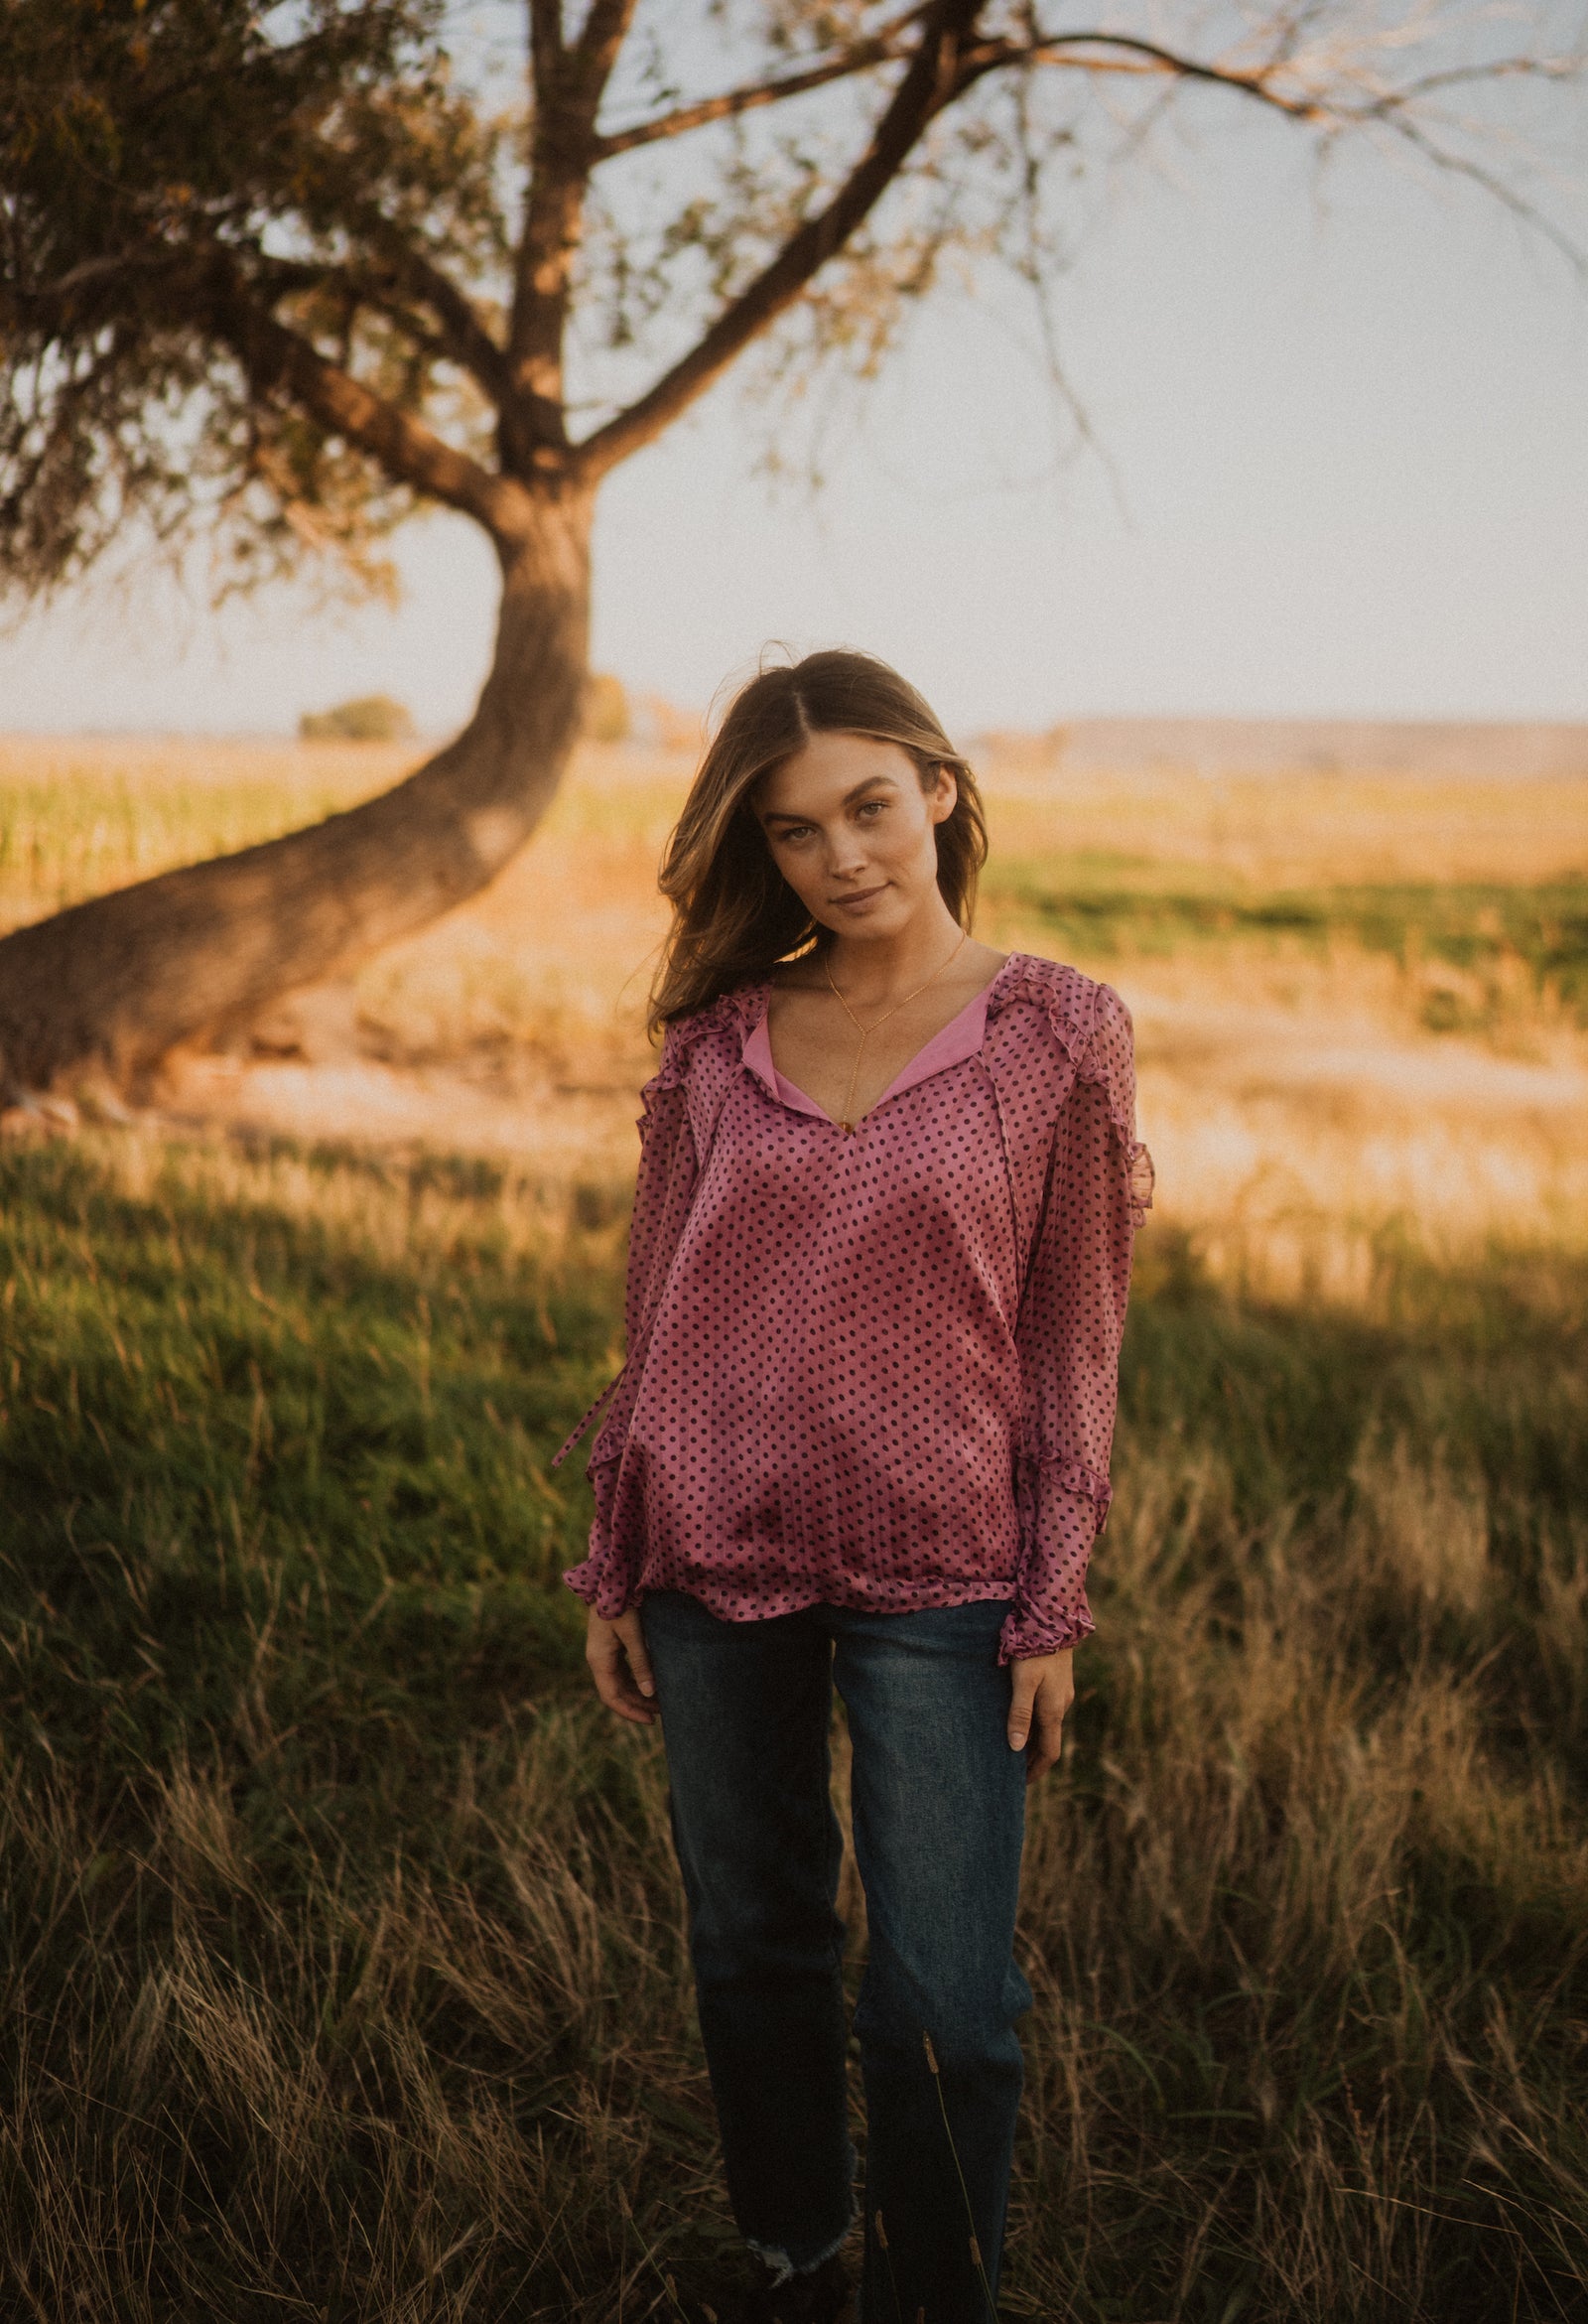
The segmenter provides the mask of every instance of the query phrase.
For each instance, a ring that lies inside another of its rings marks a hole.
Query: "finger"
[[[1060,1762],[1062,1755],[1063,1733],[1063,1713],[1044,1704],[1039,1704],[1036,1711],[1035,1728],[1026,1755],[1026,1779],[1028,1784],[1038,1780]]]
[[[656,1716],[654,1706],[640,1697],[623,1664],[615,1662],[596,1671],[596,1679],[597,1690],[604,1705],[619,1717],[631,1723],[651,1724]]]
[[[615,1631],[604,1631],[597,1636],[592,1636],[587,1646],[587,1658],[596,1690],[604,1706],[618,1716],[632,1723],[652,1724],[656,1714],[653,1707],[641,1698],[630,1677],[625,1657]]]
[[[618,1628],[630,1672],[641,1696],[652,1699],[656,1692],[654,1677],[639,1616],[635,1615],[624,1617]]]
[[[1035,1679],[1020,1663],[1015,1662],[1010,1705],[1007,1721],[1007,1738],[1011,1750],[1018,1751],[1025,1749],[1031,1729],[1036,1689]]]

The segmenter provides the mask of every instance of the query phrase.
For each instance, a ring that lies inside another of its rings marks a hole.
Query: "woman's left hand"
[[[1046,1655],[1012,1661],[1012,1693],[1006,1733],[1011,1750],[1026,1751],[1026,1783],[1033,1783],[1058,1762],[1061,1755],[1063,1722],[1074,1699],[1073,1648]]]

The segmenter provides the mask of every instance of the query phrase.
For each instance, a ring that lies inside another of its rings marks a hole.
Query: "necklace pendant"
[[[849,1137],[854,1135],[854,1124],[847,1120],[842,1120],[839,1125],[844,1136]]]

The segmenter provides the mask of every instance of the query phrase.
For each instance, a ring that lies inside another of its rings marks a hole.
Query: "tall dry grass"
[[[548,1452],[611,1359],[621,1216],[596,1183],[560,1195],[487,1164],[199,1149],[99,1137],[3,1159],[4,1495],[6,2087],[0,2152],[7,2299],[34,2315],[631,2318],[674,2313],[728,2240],[688,1987],[656,1741],[610,1730],[583,1689],[574,1610],[553,1579],[579,1539],[583,1493],[549,1479]],[[1372,1313],[1255,1303],[1214,1286],[1184,1239],[1149,1245],[1127,1350],[1117,1508],[1098,1560],[1099,1639],[1086,1655],[1068,1771],[1034,1803],[1020,1947],[1035,1992],[1006,2310],[1034,2317],[1483,2318],[1569,2315],[1588,2283],[1588,2161],[1579,2109],[1588,1900],[1588,1439],[1581,1264],[1519,1258],[1463,1277],[1386,1259]]]

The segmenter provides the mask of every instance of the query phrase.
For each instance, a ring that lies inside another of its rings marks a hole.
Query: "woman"
[[[647,1724],[661,1711],[702,2026],[735,2218],[761,2268],[735,2313],[774,2324],[847,2313],[841,2251],[853,2219],[837,1831],[828,1796],[831,1690],[836,1678],[852,1733],[855,1846],[867,1905],[868,1958],[856,2014],[866,2109],[864,2324],[985,2324],[993,2313],[1022,2061],[1012,2024],[1032,1997],[1011,1957],[1026,1786],[1058,1760],[1075,1645],[1092,1629],[1083,1580],[1103,1515],[1132,1233],[1146,1199],[1144,1151],[1135,1145],[1129,1019],[1113,992],[1051,962],[993,951],[969,933],[986,832],[973,775],[919,694],[878,661],[828,651],[757,675],[734,700],[696,777],[661,873],[675,915],[652,1010],[667,1038],[647,1092],[627,1293],[628,1356],[594,1446],[592,1551],[567,1579],[590,1606],[588,1655],[601,1698],[620,1718]]]

